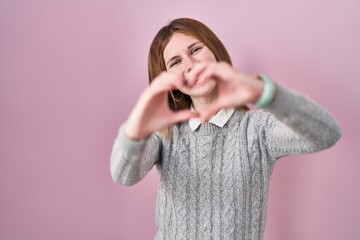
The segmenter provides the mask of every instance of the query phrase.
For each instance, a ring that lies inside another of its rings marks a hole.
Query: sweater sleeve
[[[133,140],[127,137],[124,131],[124,125],[122,125],[114,142],[111,155],[110,164],[110,170],[113,181],[116,183],[128,186],[133,185],[142,180],[155,164],[160,161],[162,143],[160,137],[155,133],[151,134],[147,139],[139,140]]]
[[[279,86],[277,94],[271,105],[264,109],[265,115],[260,128],[262,131],[262,138],[273,160],[276,160],[287,155],[317,152],[332,146],[338,141],[341,135],[341,131],[335,119],[327,112],[313,101],[295,92]]]

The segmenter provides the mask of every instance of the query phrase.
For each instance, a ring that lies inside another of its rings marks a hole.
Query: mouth
[[[212,79],[208,79],[206,80],[201,83],[198,82],[198,80],[196,80],[193,86],[194,87],[200,87],[205,85],[210,84],[215,80]]]
[[[203,82],[199,82],[198,80],[195,80],[192,86],[189,86],[187,82],[185,83],[184,88],[190,91],[193,89],[203,88],[204,87],[208,85],[209,84],[211,85],[213,81],[214,80],[210,79]]]
[[[200,85],[198,80],[195,80],[194,85],[193,83],[193,87],[198,86]]]

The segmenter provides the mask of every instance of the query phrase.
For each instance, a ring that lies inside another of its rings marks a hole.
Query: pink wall
[[[155,233],[154,208],[158,178],[154,170],[144,181],[129,189],[112,183],[109,171],[109,159],[112,143],[120,123],[125,120],[141,91],[147,84],[146,58],[149,44],[157,30],[171,19],[178,17],[192,17],[201,20],[213,29],[227,46],[236,67],[245,71],[266,73],[282,84],[308,95],[332,112],[342,126],[343,137],[334,148],[316,154],[282,159],[277,164],[272,179],[265,240],[281,240],[326,239],[360,239],[360,173],[359,127],[360,117],[359,77],[360,57],[360,2],[355,0],[251,1],[188,1],[143,1],[85,0],[41,1],[1,0],[0,5],[0,240],[34,239],[39,240],[88,239],[151,239]]]

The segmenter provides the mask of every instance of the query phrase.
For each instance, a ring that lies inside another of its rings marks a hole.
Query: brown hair
[[[232,65],[231,59],[225,47],[218,37],[204,24],[196,20],[188,18],[180,18],[172,20],[168,25],[161,28],[153,40],[151,44],[148,59],[148,65],[149,83],[151,83],[161,72],[166,71],[166,66],[164,61],[163,54],[165,48],[169,42],[173,34],[177,32],[192,36],[200,41],[212,51],[217,61],[223,61]],[[168,103],[170,108],[175,111],[187,108],[190,108],[191,100],[189,96],[180,92],[179,90],[172,91],[173,97],[169,92],[168,97]],[[169,129],[166,129],[162,131],[164,135],[168,135]]]
[[[149,82],[151,83],[154,78],[158,76],[161,72],[166,71],[166,66],[163,57],[163,52],[170,40],[173,34],[177,32],[192,36],[194,37],[206,45],[214,54],[217,61],[224,61],[231,64],[231,59],[225,47],[216,35],[205,25],[197,20],[186,18],[180,18],[172,21],[167,25],[160,29],[151,44],[148,59],[148,66]],[[190,97],[186,95],[183,97],[177,97],[183,95],[176,89],[173,93],[176,99],[183,99],[180,101],[174,101],[170,93],[168,96],[168,101],[170,108],[174,111],[190,107],[191,101]]]

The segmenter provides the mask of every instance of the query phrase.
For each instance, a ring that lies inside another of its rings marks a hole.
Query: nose
[[[184,74],[186,75],[190,73],[192,69],[195,62],[195,60],[193,58],[189,57],[188,57],[185,62]]]
[[[190,72],[192,68],[192,64],[190,65],[186,68],[185,72],[188,73]]]

